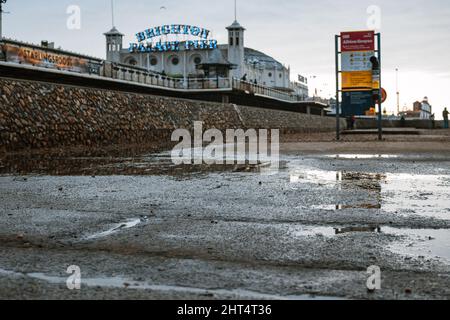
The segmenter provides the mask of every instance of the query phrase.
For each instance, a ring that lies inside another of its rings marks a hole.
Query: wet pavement
[[[0,298],[116,299],[450,299],[450,157],[440,154],[301,154],[293,152],[282,152],[280,171],[266,171],[264,165],[174,166],[168,152],[144,153],[122,155],[58,155],[38,154],[26,156],[8,155],[0,160]],[[382,289],[374,292],[367,291],[367,268],[374,264],[382,269]],[[82,290],[67,290],[67,268],[72,265],[81,267]]]

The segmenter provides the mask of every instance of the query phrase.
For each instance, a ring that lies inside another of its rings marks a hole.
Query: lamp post
[[[400,69],[396,68],[396,87],[397,103],[397,115],[401,114],[400,113],[400,97],[399,84],[399,80],[398,76],[399,70]]]
[[[2,22],[3,8],[3,4],[4,4],[8,1],[6,0],[0,0],[0,41],[1,43],[3,39],[2,28]],[[0,46],[0,60],[4,60],[4,54],[2,49]]]
[[[0,0],[0,40],[4,39],[3,38],[2,29],[2,20],[3,8],[3,4],[4,4],[8,1],[6,0]]]

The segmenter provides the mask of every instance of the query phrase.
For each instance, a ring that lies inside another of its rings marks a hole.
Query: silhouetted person
[[[431,122],[431,128],[434,129],[436,128],[435,123],[435,114],[432,114],[430,118]]]
[[[444,112],[442,112],[442,116],[444,117],[444,129],[448,129],[448,113],[449,113],[446,107],[444,110]]]
[[[406,120],[404,115],[402,115],[400,122],[401,123],[401,127],[405,127],[406,125]]]
[[[444,123],[444,127],[445,129],[449,129],[449,112],[446,107],[443,112]]]

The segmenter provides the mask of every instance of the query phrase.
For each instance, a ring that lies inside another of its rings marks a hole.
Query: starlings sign
[[[217,48],[218,41],[209,38],[211,32],[207,29],[195,26],[176,24],[171,25],[165,25],[147,29],[147,30],[136,33],[137,43],[131,43],[129,49],[130,52],[140,52],[144,53],[153,52],[165,52],[185,50],[212,50]],[[177,38],[172,41],[162,41],[163,37],[167,38],[170,36]],[[182,41],[178,40],[179,37],[183,37],[188,40]]]

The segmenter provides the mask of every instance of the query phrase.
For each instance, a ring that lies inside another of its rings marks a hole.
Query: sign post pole
[[[379,94],[378,99],[379,105],[378,126],[378,137],[379,141],[383,141],[383,133],[382,124],[383,114],[382,105],[383,101],[382,100],[382,95],[381,74],[381,35],[382,34],[378,33],[376,34],[377,38],[377,44],[379,67],[379,88],[378,90]]]
[[[336,74],[336,140],[339,141],[340,139],[340,102],[339,95],[340,91],[339,86],[339,40],[340,36],[339,35],[335,35],[335,54]]]

